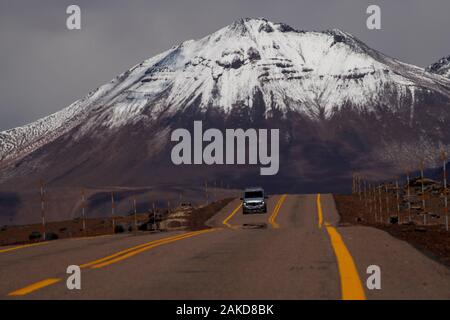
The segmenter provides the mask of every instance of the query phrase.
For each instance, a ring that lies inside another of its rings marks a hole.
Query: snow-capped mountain
[[[275,105],[282,111],[293,110],[315,117],[320,116],[328,118],[345,104],[350,103],[357,108],[368,111],[376,105],[395,103],[389,108],[396,109],[409,100],[410,118],[414,118],[416,92],[434,91],[445,96],[450,95],[447,83],[430,75],[420,68],[402,63],[371,49],[349,34],[338,30],[319,32],[297,31],[284,24],[271,22],[264,19],[242,19],[202,39],[187,41],[132,68],[105,85],[60,112],[25,126],[0,133],[0,159],[6,160],[27,154],[67,132],[79,124],[83,129],[78,135],[98,127],[115,128],[140,121],[155,119],[163,114],[168,115],[180,112],[195,101],[199,101],[198,107],[204,110],[215,106],[228,113],[236,103],[244,102],[251,107],[255,91],[261,92],[266,106]],[[269,117],[271,110],[267,108],[264,116]],[[395,102],[391,100],[393,91],[397,98]]]
[[[428,72],[435,73],[441,75],[445,77],[450,78],[450,56],[447,56],[432,64],[426,68]]]
[[[18,189],[40,177],[59,185],[126,185],[157,183],[195,183],[211,176],[223,176],[238,183],[254,182],[254,171],[246,167],[238,170],[234,167],[174,167],[170,161],[170,132],[177,127],[191,128],[193,120],[202,120],[206,126],[219,128],[260,127],[280,128],[281,139],[280,174],[270,180],[271,187],[336,190],[345,186],[354,170],[376,173],[402,170],[421,156],[432,162],[437,149],[450,146],[450,80],[387,56],[369,47],[348,33],[338,30],[318,32],[299,31],[287,25],[260,18],[239,20],[203,38],[184,42],[135,66],[60,112],[25,126],[0,133],[0,183],[9,188],[13,178]]]

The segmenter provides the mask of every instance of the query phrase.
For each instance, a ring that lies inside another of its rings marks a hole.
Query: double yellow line
[[[63,279],[59,278],[50,278],[38,282],[20,289],[14,291],[8,294],[8,296],[23,296],[40,289],[51,285],[61,281]]]
[[[275,220],[276,219],[280,209],[287,195],[285,194],[283,194],[278,201],[271,215],[268,220],[270,224],[271,224],[273,228],[277,228],[281,227],[276,223]]]
[[[343,300],[365,300],[366,298],[364,290],[354,261],[341,236],[337,230],[327,222],[324,223],[337,260],[340,277],[341,289],[341,295]],[[318,223],[318,227],[321,228],[323,224],[323,216],[320,193],[318,194],[316,199],[317,205]]]
[[[287,195],[285,194],[280,197],[272,213],[269,218],[268,222],[272,225],[273,228],[279,228],[280,226],[275,221],[278,215],[280,209]],[[240,203],[225,219],[222,223],[227,227],[232,229],[236,229],[236,226],[230,225],[229,221],[241,208],[242,207],[242,203]]]
[[[156,247],[174,242],[180,240],[196,236],[202,234],[212,232],[218,230],[217,228],[211,228],[213,229],[208,229],[197,231],[187,233],[170,237],[155,240],[133,247],[118,252],[96,260],[80,265],[81,268],[88,268],[95,269],[104,267],[123,260],[127,259],[140,253]]]
[[[40,242],[36,243],[17,246],[5,249],[2,249],[1,248],[0,253],[4,253],[21,249],[25,248],[38,246],[46,244],[48,244],[48,242]]]
[[[84,264],[79,266],[82,268],[98,269],[129,258],[147,250],[163,245],[171,243],[176,241],[219,230],[218,228],[214,228],[191,232],[173,236],[155,240],[129,248],[104,257]],[[61,278],[49,278],[32,284],[23,288],[14,291],[8,294],[8,296],[22,296],[43,288],[52,285],[61,281]]]

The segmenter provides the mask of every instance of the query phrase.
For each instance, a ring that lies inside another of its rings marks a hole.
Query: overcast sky
[[[444,0],[372,0],[239,0],[140,0],[0,0],[0,131],[25,124],[57,111],[85,95],[91,90],[107,82],[130,67],[185,40],[200,38],[242,17],[265,17],[274,22],[284,22],[297,29],[310,30],[320,30],[340,28],[353,34],[370,46],[398,59],[423,67],[450,53],[450,0]],[[71,4],[80,5],[82,12],[82,31],[69,31],[66,27],[66,7]],[[369,4],[379,4],[382,11],[382,31],[375,31],[366,29],[366,9]]]

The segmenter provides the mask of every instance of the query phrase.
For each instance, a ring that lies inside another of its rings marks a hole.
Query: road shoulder
[[[450,299],[450,269],[424,254],[407,242],[394,237],[385,231],[372,226],[353,225],[343,226],[336,222],[340,233],[353,257],[364,285],[368,277],[367,268],[372,265],[380,266],[381,272],[381,290],[366,290],[367,296],[370,299]],[[335,211],[339,215],[335,204],[328,206],[328,210]]]
[[[395,238],[384,231],[371,227],[360,226],[338,227],[347,246],[354,258],[363,282],[368,278],[367,267],[371,265],[378,265],[381,270],[381,290],[365,290],[369,299],[450,299],[450,269],[426,256],[406,242]]]

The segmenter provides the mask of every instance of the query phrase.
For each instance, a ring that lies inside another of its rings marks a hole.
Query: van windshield
[[[261,191],[248,191],[250,192],[245,192],[244,197],[245,198],[247,199],[252,198],[263,198],[263,192]]]

